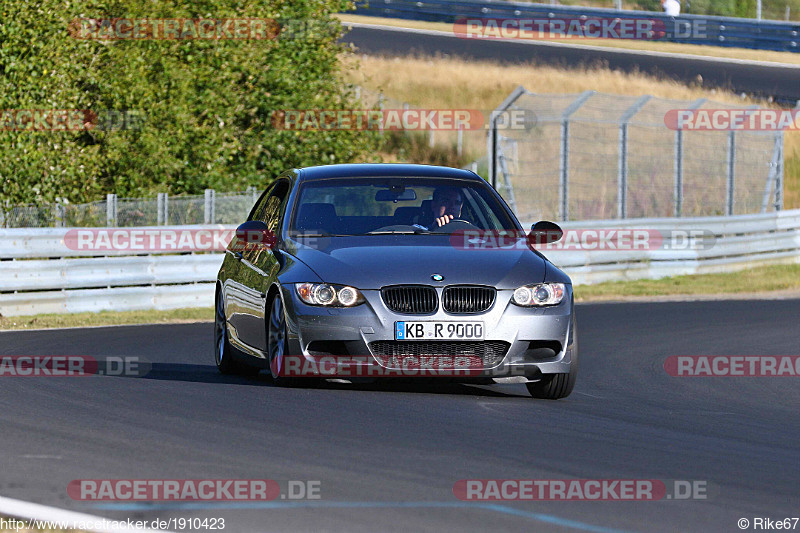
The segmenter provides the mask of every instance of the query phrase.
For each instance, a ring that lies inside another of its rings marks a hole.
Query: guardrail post
[[[632,117],[653,97],[650,95],[643,95],[631,106],[624,112],[620,119],[619,142],[618,177],[618,193],[617,216],[620,219],[627,218],[627,195],[628,187],[627,183],[628,163],[628,124]]]
[[[215,221],[215,189],[205,189],[204,194],[204,224],[213,224]]]
[[[117,225],[117,198],[116,194],[107,194],[106,203],[106,223],[108,227],[113,227]]]
[[[726,215],[731,216],[734,212],[735,177],[735,162],[736,140],[735,130],[731,130],[728,135],[727,146],[727,173],[726,171],[727,183],[726,189],[727,193],[726,210]]]
[[[158,193],[157,200],[157,225],[168,225],[168,193]]]

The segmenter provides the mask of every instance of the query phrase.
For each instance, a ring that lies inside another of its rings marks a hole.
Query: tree
[[[347,131],[301,132],[275,129],[270,121],[272,111],[286,109],[346,109],[356,106],[351,89],[340,79],[342,46],[336,42],[343,29],[332,14],[352,7],[346,0],[264,0],[241,4],[234,0],[173,1],[158,4],[147,0],[111,1],[3,0],[0,30],[0,110],[12,110],[7,120],[19,119],[19,110],[91,110],[102,124],[111,116],[126,117],[138,129],[93,129],[73,131],[19,131],[0,125],[0,199],[14,203],[51,201],[60,196],[74,202],[94,201],[108,192],[134,196],[160,191],[194,194],[209,186],[221,190],[243,189],[250,184],[262,188],[279,172],[289,167],[352,161],[374,152],[380,139],[376,133]],[[148,39],[127,37],[119,22],[146,19],[156,26],[159,19],[246,19],[278,20],[283,31],[276,39]]]

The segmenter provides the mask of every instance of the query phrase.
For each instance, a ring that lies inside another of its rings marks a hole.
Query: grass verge
[[[575,297],[577,302],[587,302],[609,300],[623,300],[628,298],[647,297],[686,296],[688,300],[693,296],[746,294],[751,295],[755,293],[773,293],[777,291],[800,291],[800,264],[762,266],[738,272],[679,276],[654,280],[645,280],[610,282],[575,287]]]
[[[45,314],[26,316],[0,317],[0,330],[18,330],[48,328],[60,328],[117,325],[148,324],[164,324],[185,323],[213,321],[214,313],[213,308],[188,308],[172,310],[113,311],[90,312],[69,314]]]

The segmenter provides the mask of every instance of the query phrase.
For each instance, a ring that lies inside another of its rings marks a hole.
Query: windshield
[[[513,230],[518,228],[506,207],[499,202],[489,187],[485,183],[469,180],[404,177],[400,178],[350,178],[313,181],[301,185],[289,230],[296,233],[334,235],[362,235],[404,233],[414,234],[445,233],[466,229],[495,230]]]

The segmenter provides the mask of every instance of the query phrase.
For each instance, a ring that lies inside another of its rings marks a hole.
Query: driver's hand
[[[442,217],[440,217],[435,219],[435,221],[438,226],[439,227],[443,226],[447,224],[454,218],[453,215],[446,215]]]

